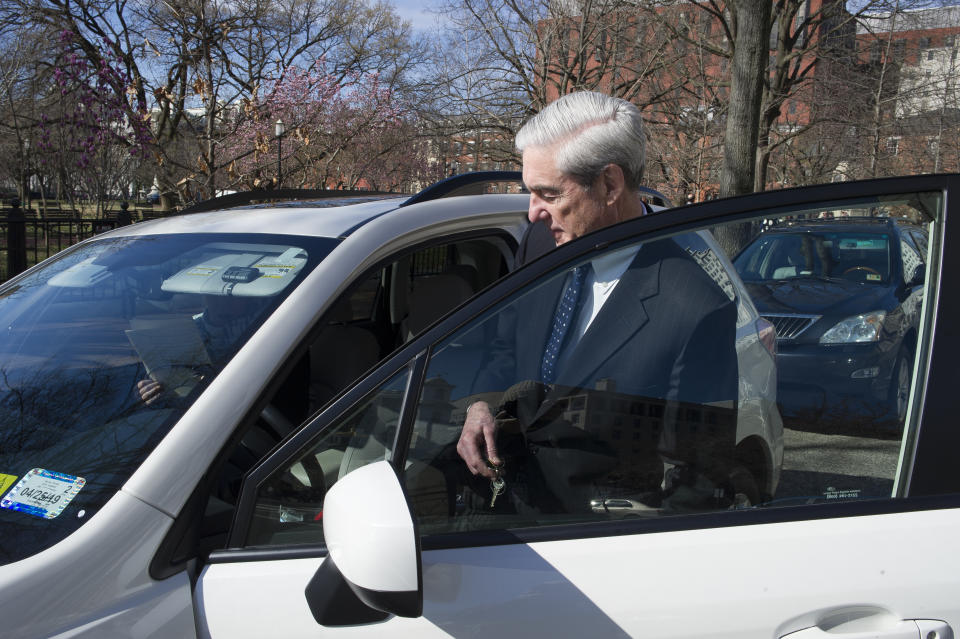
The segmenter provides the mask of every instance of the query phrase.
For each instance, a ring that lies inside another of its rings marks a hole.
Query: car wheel
[[[761,503],[760,492],[757,482],[752,472],[741,464],[732,469],[728,477],[729,490],[731,494],[729,508],[734,509],[749,508],[757,506]]]
[[[895,418],[898,424],[902,424],[905,419],[910,389],[913,363],[913,357],[908,347],[902,346],[895,362],[888,393],[888,403],[891,416]]]

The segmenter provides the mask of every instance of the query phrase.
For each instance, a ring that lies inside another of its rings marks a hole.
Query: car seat
[[[408,299],[409,305],[408,313],[402,324],[401,330],[405,343],[449,311],[473,296],[474,290],[465,277],[457,272],[450,271],[445,273],[422,276],[414,279]]]
[[[311,411],[318,409],[377,363],[380,358],[380,348],[378,340],[371,330],[348,323],[354,318],[350,299],[339,301],[330,312],[328,323],[310,347],[310,378],[309,391]]]

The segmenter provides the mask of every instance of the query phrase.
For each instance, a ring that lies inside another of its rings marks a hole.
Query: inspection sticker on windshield
[[[0,507],[48,519],[52,519],[59,516],[85,484],[86,479],[35,467],[27,473],[0,502]]]

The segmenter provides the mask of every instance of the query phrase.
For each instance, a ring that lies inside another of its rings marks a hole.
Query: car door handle
[[[888,613],[877,611],[867,614],[861,609],[844,613],[839,611],[831,614],[816,625],[783,635],[780,639],[953,639],[954,635],[949,625],[940,620],[897,619]]]

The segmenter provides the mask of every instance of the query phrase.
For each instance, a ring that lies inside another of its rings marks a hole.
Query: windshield
[[[776,232],[763,235],[740,254],[734,262],[736,269],[744,281],[751,282],[813,277],[850,280],[854,282],[878,284],[888,282],[890,275],[890,257],[889,236],[884,233],[840,232],[809,232],[799,231],[795,233]]]
[[[338,241],[273,235],[185,234],[99,240],[78,246],[16,282],[0,287],[0,525],[0,565],[27,557],[66,537],[103,506],[262,322]]]

